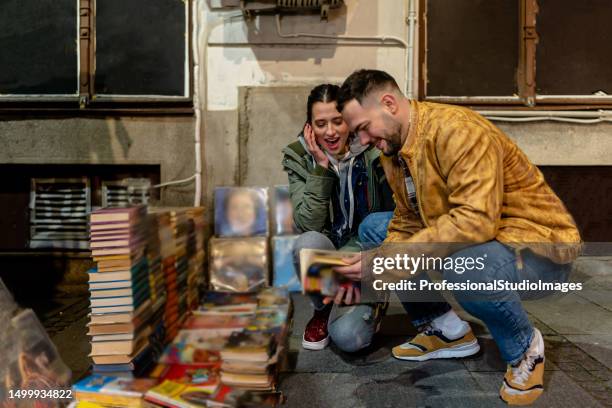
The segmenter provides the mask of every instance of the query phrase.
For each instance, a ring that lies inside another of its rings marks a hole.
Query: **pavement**
[[[505,407],[497,395],[506,367],[493,340],[482,322],[457,309],[459,314],[470,323],[480,342],[481,350],[477,355],[464,359],[434,360],[419,363],[396,360],[391,355],[391,348],[405,341],[416,333],[399,303],[392,304],[372,345],[366,350],[353,354],[344,353],[331,346],[321,351],[308,351],[301,348],[302,331],[312,312],[308,299],[300,294],[293,294],[294,310],[287,362],[281,371],[279,387],[287,398],[286,407],[330,408],[385,407]],[[545,392],[533,407],[612,407],[612,258],[581,258],[576,263],[571,279],[584,282],[584,290],[551,299],[525,302],[526,308],[535,326],[544,334],[546,352]],[[46,312],[38,314],[67,365],[72,369],[74,381],[85,375],[90,363],[87,357],[89,346],[86,327],[87,300],[80,296],[61,300]]]
[[[393,359],[391,349],[416,333],[398,302],[391,305],[373,344],[367,350],[354,354],[344,353],[331,346],[321,351],[308,351],[301,348],[302,331],[312,312],[308,299],[300,294],[295,294],[293,327],[289,341],[289,360],[280,377],[280,388],[287,397],[287,407],[329,407],[338,408],[377,407],[505,407],[498,394],[506,367],[490,334],[482,323],[461,310],[459,314],[470,323],[480,342],[481,350],[477,355],[462,359],[410,362]],[[581,258],[576,264],[571,278],[585,283],[583,290],[555,298],[524,302],[533,324],[539,328],[545,339],[546,364],[545,369],[545,392],[532,407],[612,407],[612,258]]]

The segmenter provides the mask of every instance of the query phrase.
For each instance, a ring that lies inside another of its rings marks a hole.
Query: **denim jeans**
[[[550,294],[546,292],[502,290],[484,290],[482,291],[453,291],[455,298],[466,311],[484,322],[499,348],[503,359],[511,364],[518,363],[530,345],[534,331],[520,300],[540,298]],[[502,279],[508,282],[517,283],[526,280],[533,282],[567,282],[571,269],[571,264],[557,264],[544,257],[538,255],[526,248],[519,253],[512,248],[494,240],[458,251],[450,257],[481,257],[487,255],[484,270],[472,270],[459,274],[451,270],[444,270],[442,277],[452,283],[471,282],[493,283],[493,281]]]
[[[346,352],[354,352],[364,348],[370,345],[376,328],[375,310],[373,306],[369,304],[361,304],[352,306],[334,305],[323,305],[323,296],[315,294],[309,296],[315,310],[322,310],[328,307],[332,308],[328,325],[328,331],[331,339],[338,348]],[[299,279],[299,253],[302,248],[332,250],[336,249],[330,239],[322,233],[314,231],[309,231],[300,235],[297,239],[294,246],[294,265]]]
[[[413,325],[418,328],[427,325],[433,320],[449,311],[451,307],[438,292],[418,293],[420,292],[412,293],[410,301],[406,298],[406,294],[402,292],[396,292]],[[377,212],[369,214],[363,221],[358,228],[359,239],[363,250],[365,250],[380,246],[386,237],[389,223],[393,215],[393,212]],[[424,298],[422,300],[418,299],[419,295]]]
[[[461,306],[469,313],[484,322],[494,338],[504,360],[511,364],[519,363],[530,344],[534,333],[533,328],[521,303],[522,300],[544,297],[548,294],[531,291],[494,290],[477,292],[454,291],[453,294]],[[443,270],[443,278],[451,283],[460,283],[469,281],[473,283],[488,283],[502,279],[508,282],[516,283],[526,280],[533,282],[567,282],[572,264],[557,264],[526,249],[520,252],[521,262],[517,262],[517,251],[495,240],[463,249],[451,255],[451,258],[468,257],[476,258],[486,256],[485,268],[481,271],[476,269],[459,274],[452,270]],[[436,314],[444,310],[450,310],[450,306],[445,302],[401,302],[415,325],[427,323],[436,318]],[[386,233],[385,213],[373,213],[364,220],[365,225],[359,229],[360,239],[367,247],[383,241]],[[407,294],[398,292],[398,296],[402,301]],[[431,300],[435,294],[427,292],[427,300]],[[420,292],[410,293],[411,297],[418,296]],[[428,279],[424,273],[422,279]]]

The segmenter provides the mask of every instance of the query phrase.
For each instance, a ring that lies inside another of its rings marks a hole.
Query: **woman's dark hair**
[[[312,108],[315,103],[320,102],[326,103],[333,102],[337,101],[340,88],[339,86],[331,84],[321,84],[312,89],[308,97],[307,104],[307,123],[312,123]]]

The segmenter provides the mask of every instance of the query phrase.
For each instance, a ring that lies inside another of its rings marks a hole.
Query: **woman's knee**
[[[360,316],[345,315],[330,323],[328,327],[328,331],[331,339],[338,348],[345,352],[356,352],[370,345],[373,337],[374,331],[370,324],[371,316],[365,316],[366,312]]]
[[[322,233],[317,231],[308,231],[301,234],[296,240],[294,246],[294,256],[299,257],[299,253],[301,249],[316,249],[331,250],[335,249],[334,245],[328,237]]]

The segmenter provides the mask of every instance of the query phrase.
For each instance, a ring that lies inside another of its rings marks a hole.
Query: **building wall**
[[[366,67],[386,70],[395,76],[401,86],[406,87],[407,50],[403,45],[392,41],[387,42],[371,41],[366,45],[341,44],[337,41],[317,38],[283,38],[278,35],[274,16],[260,16],[245,22],[239,10],[211,10],[201,1],[199,11],[201,26],[200,30],[201,92],[205,99],[204,150],[206,181],[205,189],[209,202],[214,185],[270,185],[287,182],[280,166],[281,148],[295,138],[305,120],[305,101],[310,88],[323,82],[339,83],[354,70]],[[329,21],[323,22],[318,15],[283,16],[281,20],[281,33],[308,33],[350,36],[393,36],[408,39],[407,2],[403,0],[346,0],[343,8],[330,11]],[[222,3],[212,0],[213,7]]]
[[[222,0],[197,0],[196,14],[198,18],[199,96],[202,111],[203,203],[210,204],[214,185],[270,185],[286,181],[280,167],[280,149],[297,135],[304,121],[306,93],[314,85],[324,82],[339,83],[354,70],[363,67],[383,69],[395,76],[402,87],[407,86],[408,52],[402,44],[371,41],[369,45],[353,45],[325,39],[278,37],[274,16],[261,16],[245,22],[239,9],[210,10],[209,4],[217,8]],[[161,164],[161,182],[185,178],[193,175],[195,166],[194,139],[195,121],[193,117],[177,116],[151,117],[64,118],[35,116],[24,118],[4,118],[0,123],[0,163],[48,163]],[[527,153],[535,163],[546,165],[612,165],[612,124],[584,125],[543,122],[524,124],[499,124]],[[328,22],[322,22],[318,15],[286,16],[280,21],[283,34],[303,32],[334,35],[393,36],[408,40],[408,2],[404,0],[346,0],[341,10],[332,10]],[[193,183],[180,187],[171,187],[163,189],[162,200],[169,205],[187,205],[193,202],[194,187]]]
[[[162,182],[186,178],[194,174],[194,120],[190,117],[122,117],[118,116],[103,118],[43,118],[36,116],[16,119],[5,119],[0,122],[0,137],[3,145],[0,151],[0,163],[6,164],[160,164]],[[167,205],[192,205],[195,190],[193,184],[184,186],[164,188],[162,192],[162,202]]]

